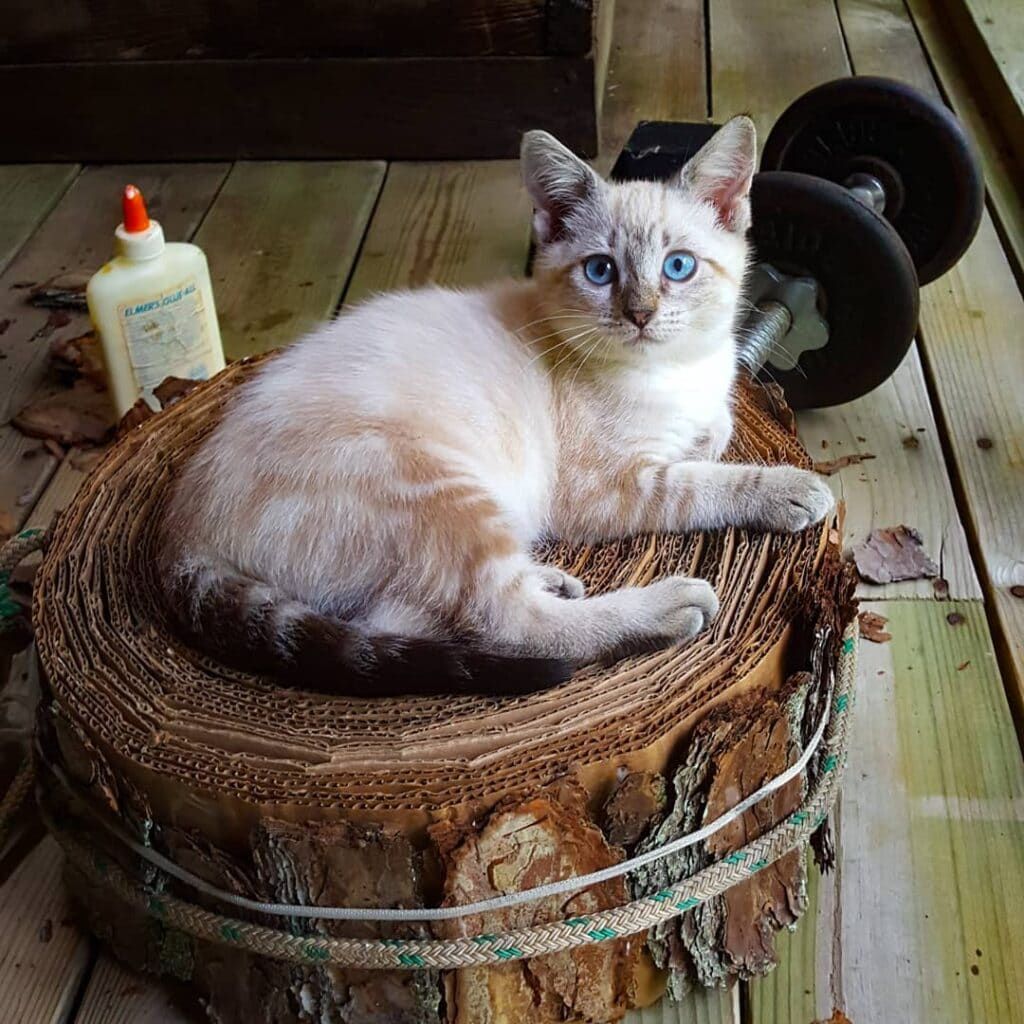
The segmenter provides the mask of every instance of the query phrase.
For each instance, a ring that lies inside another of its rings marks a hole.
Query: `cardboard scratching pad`
[[[798,756],[849,611],[849,582],[831,523],[792,537],[732,531],[680,536],[647,536],[587,547],[552,546],[543,554],[583,580],[590,594],[679,572],[712,580],[722,609],[710,631],[690,644],[583,670],[560,688],[520,697],[354,699],[300,693],[218,665],[184,646],[169,629],[154,573],[155,531],[176,472],[212,429],[233,390],[264,362],[240,362],[119,441],[56,522],[37,581],[34,614],[39,655],[50,698],[41,717],[40,748],[68,782],[44,786],[49,817],[102,849],[143,882],[218,910],[217,901],[164,878],[109,836],[105,818],[222,889],[273,902],[396,908],[464,903],[611,865],[671,825],[735,803]],[[440,973],[296,967],[183,935],[121,905],[114,894],[70,870],[71,883],[95,930],[132,964],[178,977],[219,1021],[459,1022],[617,1020],[630,1004],[652,999],[664,984],[637,937],[499,966]],[[729,903],[750,928],[721,928],[688,914],[651,944],[656,959],[679,985],[765,969],[765,918],[787,924],[800,911],[803,881],[800,859],[768,869],[771,894]],[[623,903],[631,883],[620,877],[580,894],[434,925],[292,921],[292,928],[340,936],[452,936],[540,922]],[[760,405],[764,393],[738,388],[732,461],[810,463],[798,440]],[[800,802],[802,779],[747,815],[732,841],[755,835]],[[723,852],[722,834],[690,852],[689,869]],[[748,933],[759,953],[728,947]],[[764,732],[754,754],[741,747]]]

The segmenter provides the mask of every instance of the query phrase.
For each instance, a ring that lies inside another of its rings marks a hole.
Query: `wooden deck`
[[[800,431],[811,452],[871,452],[875,460],[844,469],[831,480],[848,505],[847,540],[902,522],[918,527],[949,584],[949,600],[939,601],[927,581],[861,588],[866,606],[889,617],[890,644],[862,644],[856,723],[845,795],[837,812],[838,870],[812,882],[812,907],[796,933],[782,936],[783,963],[765,980],[633,1014],[630,1024],[810,1024],[841,1011],[855,1024],[1024,1022],[1024,763],[1014,724],[1024,722],[1024,404],[1024,129],[1024,15],[1012,0],[618,0],[604,121],[603,170],[638,118],[714,119],[749,110],[763,132],[789,101],[822,80],[857,72],[897,76],[947,100],[970,128],[984,156],[990,198],[977,240],[959,266],[923,292],[919,338],[894,378],[858,403],[800,416]],[[87,329],[80,315],[62,326],[25,304],[20,284],[94,269],[111,249],[113,198],[126,180],[140,184],[170,238],[194,238],[210,257],[226,350],[232,358],[287,343],[343,303],[378,290],[433,281],[462,285],[523,269],[529,238],[529,209],[513,163],[271,163],[114,166],[0,166],[0,322],[10,321],[0,338],[3,423],[41,387],[50,339]],[[70,923],[55,845],[29,822],[0,857],[0,1021],[15,1024],[152,1024],[185,1020],[149,980],[127,974]],[[21,523],[44,524],[82,480],[73,451],[61,461],[7,425],[0,428],[0,509]]]

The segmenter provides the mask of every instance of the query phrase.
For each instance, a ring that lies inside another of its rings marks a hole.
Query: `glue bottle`
[[[123,222],[116,228],[116,255],[89,280],[86,295],[90,314],[101,341],[109,388],[118,416],[124,415],[142,396],[154,409],[159,407],[152,392],[169,376],[204,380],[224,368],[225,364],[206,257],[199,247],[186,243],[166,243],[160,223],[149,219],[142,194],[134,185],[127,185],[122,194]]]

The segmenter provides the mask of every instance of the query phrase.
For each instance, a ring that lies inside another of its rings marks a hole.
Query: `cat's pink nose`
[[[655,310],[651,308],[627,308],[625,312],[628,319],[638,327],[643,328],[650,320],[654,314]]]

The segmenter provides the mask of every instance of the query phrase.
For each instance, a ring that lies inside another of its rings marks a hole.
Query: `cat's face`
[[[674,179],[666,183],[639,182],[607,183],[546,132],[530,132],[523,138],[523,174],[536,210],[534,223],[538,249],[534,269],[552,325],[564,343],[596,361],[623,363],[664,356],[676,361],[693,361],[732,343],[732,333],[748,256],[749,192],[755,157],[754,124],[742,116],[726,124]]]

